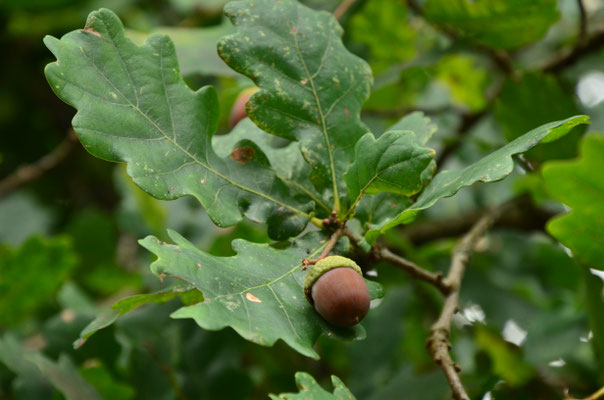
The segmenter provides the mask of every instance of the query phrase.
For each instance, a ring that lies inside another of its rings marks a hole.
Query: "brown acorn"
[[[229,120],[229,125],[231,129],[235,127],[238,123],[238,122],[247,117],[246,108],[246,104],[250,98],[254,93],[258,91],[258,88],[254,87],[245,89],[239,93],[231,109]]]
[[[319,261],[306,273],[304,281],[304,292],[307,299],[321,316],[332,325],[340,327],[351,327],[360,322],[368,312],[370,304],[370,297],[368,288],[363,278],[361,269],[353,260],[339,256],[330,256]]]

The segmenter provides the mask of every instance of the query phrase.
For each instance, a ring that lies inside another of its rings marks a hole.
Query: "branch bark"
[[[478,44],[473,44],[474,48],[480,52],[487,55],[500,70],[506,75],[513,75],[516,73],[511,59],[508,53],[500,50],[496,50],[486,46]],[[433,25],[435,28],[450,38],[455,41],[460,39],[458,33],[444,25]],[[418,4],[416,0],[407,0],[408,7],[415,12],[415,14],[426,20],[422,7]]]
[[[0,198],[9,192],[38,178],[48,171],[60,164],[70,153],[73,149],[76,141],[76,135],[71,129],[66,138],[52,151],[33,163],[21,166],[15,171],[0,181]]]
[[[459,301],[459,295],[462,279],[474,248],[479,240],[494,223],[517,199],[515,198],[484,214],[454,248],[449,271],[443,282],[448,291],[439,317],[431,328],[431,333],[426,342],[426,347],[436,363],[440,365],[449,383],[455,400],[470,400],[459,376],[460,368],[458,364],[453,361],[449,352],[451,346],[449,340],[453,315],[458,311]]]
[[[596,51],[603,47],[604,47],[604,30],[600,30],[584,40],[583,45],[576,46],[570,51],[556,56],[542,67],[542,70],[547,73],[557,73],[564,69],[572,66],[583,56]]]
[[[343,0],[333,12],[334,17],[339,20],[348,11],[351,6],[353,6],[356,1],[357,0]]]
[[[486,210],[479,210],[461,216],[438,220],[420,221],[402,229],[401,234],[409,241],[415,245],[419,245],[440,239],[459,236],[470,230],[484,214]],[[556,215],[556,213],[535,206],[529,195],[523,195],[518,198],[513,207],[509,208],[496,222],[494,226],[508,229],[524,231],[543,231],[546,223],[549,219]]]
[[[371,254],[375,261],[385,261],[402,270],[410,274],[413,278],[424,281],[434,286],[444,294],[448,293],[448,289],[444,285],[441,273],[434,273],[421,267],[409,260],[396,254],[384,247],[374,244],[371,249]],[[354,245],[358,247],[358,244],[362,239],[352,232],[348,227],[344,226],[342,230],[343,235],[348,237]]]

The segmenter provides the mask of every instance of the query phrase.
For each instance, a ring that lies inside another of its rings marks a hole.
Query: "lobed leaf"
[[[333,375],[331,376],[331,380],[334,387],[334,392],[331,393],[323,389],[310,374],[303,372],[297,372],[295,375],[296,384],[299,390],[299,393],[284,393],[277,396],[272,394],[268,396],[274,400],[303,400],[307,399],[320,400],[355,400],[355,397],[339,378]]]
[[[327,244],[327,240],[318,232],[310,233],[294,241],[286,248],[274,247],[267,244],[257,244],[241,240],[233,241],[233,247],[237,255],[233,257],[217,257],[201,251],[174,231],[168,231],[175,244],[164,243],[151,236],[139,242],[159,258],[151,266],[153,272],[160,277],[175,277],[193,285],[204,294],[204,301],[178,310],[171,315],[175,318],[193,318],[203,329],[218,330],[230,326],[247,340],[270,347],[279,339],[284,340],[290,347],[307,356],[315,358],[319,357],[312,346],[321,333],[348,339],[359,339],[364,337],[364,330],[360,325],[347,329],[333,327],[320,317],[304,297],[302,286],[304,274],[301,268],[303,258],[315,258]],[[373,298],[382,296],[381,285],[367,281]],[[348,249],[348,240],[340,239],[338,252]]]
[[[354,145],[368,129],[360,120],[360,110],[363,102],[367,99],[372,81],[371,72],[366,62],[346,50],[341,41],[342,29],[332,15],[326,12],[312,10],[292,0],[249,0],[230,2],[225,8],[225,12],[235,26],[236,33],[222,39],[218,45],[219,54],[229,66],[252,79],[260,89],[247,103],[247,113],[254,122],[265,131],[300,143],[300,150],[312,168],[311,180],[320,193],[328,192],[333,199],[333,208],[339,210],[340,197],[344,192],[342,177],[354,155]]]
[[[443,171],[437,174],[431,182],[427,185],[414,204],[395,217],[384,220],[380,225],[366,232],[365,238],[369,243],[373,243],[381,233],[400,224],[410,222],[418,212],[434,205],[439,199],[452,196],[460,189],[479,181],[487,183],[503,179],[512,172],[514,164],[512,157],[515,154],[521,153],[533,147],[542,141],[547,142],[561,137],[577,125],[588,123],[589,118],[585,116],[575,116],[565,120],[553,122],[546,124],[534,129],[478,161],[458,171]]]
[[[67,34],[60,40],[47,36],[44,42],[57,58],[56,62],[47,65],[45,72],[52,88],[58,96],[78,110],[73,120],[73,127],[84,146],[93,155],[109,161],[128,163],[127,172],[142,189],[158,199],[169,200],[191,194],[199,200],[214,223],[222,227],[236,224],[244,215],[255,221],[268,223],[269,235],[277,240],[296,235],[303,230],[311,216],[312,204],[311,200],[299,201],[290,196],[288,188],[273,172],[263,153],[251,142],[244,143],[226,158],[219,158],[212,149],[211,138],[216,129],[218,114],[216,93],[212,87],[206,87],[194,92],[184,82],[179,72],[174,46],[167,36],[153,35],[140,48],[126,38],[122,24],[115,14],[105,8],[90,14],[85,28]]]
[[[584,263],[604,271],[604,181],[601,176],[604,169],[604,137],[586,137],[581,144],[581,158],[570,161],[552,161],[543,166],[543,175],[546,189],[555,199],[561,201],[572,209],[569,213],[554,218],[548,222],[547,230],[562,243],[573,251],[574,255]]]
[[[555,217],[548,222],[547,227],[548,232],[571,250],[575,258],[580,261],[585,285],[587,311],[593,335],[593,342],[600,366],[604,366],[604,322],[602,288],[602,271],[604,271],[604,181],[601,176],[604,169],[604,137],[600,136],[585,137],[581,144],[581,156],[578,160],[549,162],[543,166],[543,176],[547,191],[556,199],[573,209],[564,215]]]
[[[423,187],[422,172],[428,167],[434,156],[434,150],[416,145],[418,139],[412,131],[391,131],[383,134],[376,140],[373,134],[369,133],[363,136],[356,145],[356,157],[345,176],[349,194],[352,204],[350,211],[351,213],[363,195],[384,192],[399,193],[409,197],[420,191]]]

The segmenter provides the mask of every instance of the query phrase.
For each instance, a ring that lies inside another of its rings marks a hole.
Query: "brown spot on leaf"
[[[255,155],[255,151],[252,147],[242,146],[243,147],[238,147],[233,150],[230,156],[231,159],[242,164],[245,164],[249,162],[253,157]]]
[[[96,28],[92,27],[88,27],[81,30],[83,32],[89,33],[100,38],[103,38],[103,36],[99,33],[94,30]]]
[[[252,294],[248,292],[246,295],[246,298],[250,301],[259,303],[263,302],[261,300]]]

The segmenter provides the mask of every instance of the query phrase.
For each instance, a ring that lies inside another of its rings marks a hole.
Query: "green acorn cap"
[[[312,294],[312,287],[317,280],[325,273],[333,269],[340,268],[351,268],[362,276],[362,270],[354,261],[348,258],[340,256],[329,256],[319,261],[308,270],[304,278],[303,287],[305,296],[310,303],[313,304]]]

